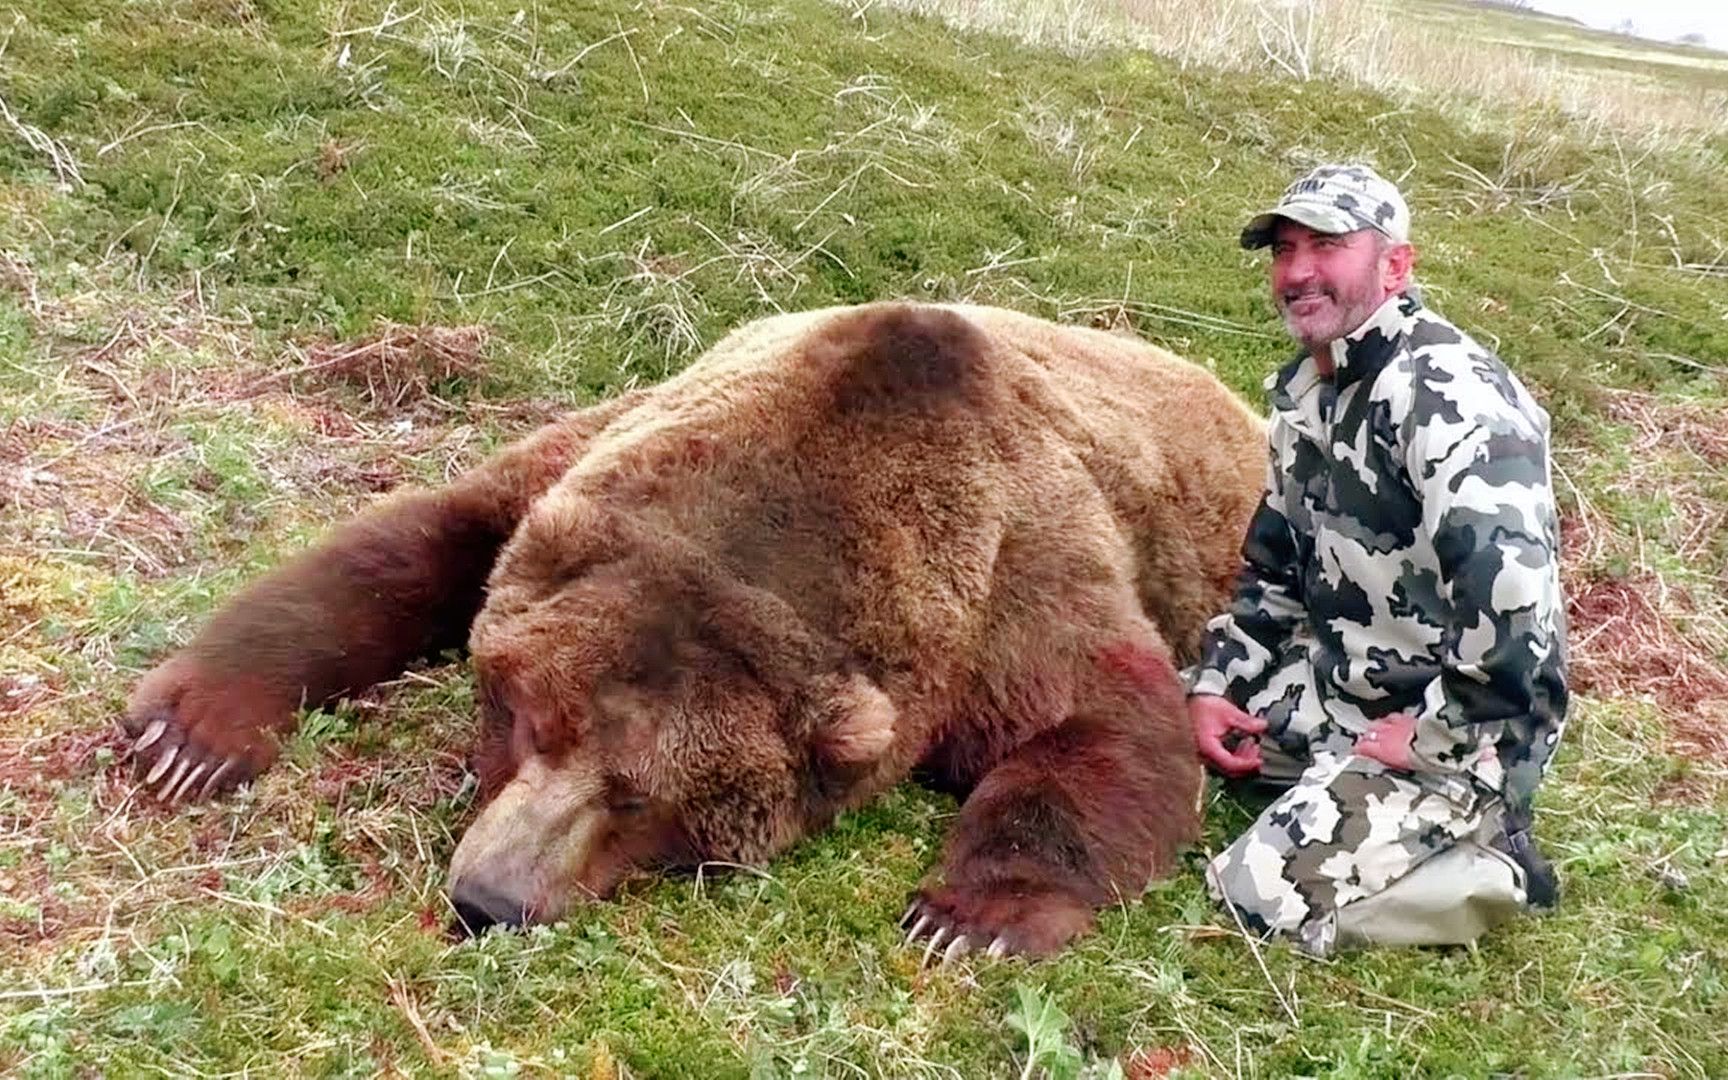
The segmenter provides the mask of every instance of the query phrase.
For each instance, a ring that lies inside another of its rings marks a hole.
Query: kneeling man
[[[1298,180],[1241,234],[1244,248],[1270,247],[1273,299],[1303,352],[1268,380],[1272,406],[1268,490],[1244,542],[1244,563],[1232,607],[1211,623],[1203,660],[1191,673],[1190,713],[1202,757],[1228,777],[1261,779],[1285,790],[1206,870],[1211,889],[1254,933],[1282,935],[1316,956],[1347,946],[1464,943],[1523,908],[1551,906],[1557,898],[1553,875],[1528,838],[1531,799],[1562,731],[1566,703],[1564,625],[1548,444],[1549,417],[1498,358],[1420,303],[1411,281],[1410,211],[1394,186],[1363,165],[1328,165]]]

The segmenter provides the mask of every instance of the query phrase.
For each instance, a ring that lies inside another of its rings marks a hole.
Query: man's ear
[[[811,700],[814,714],[810,728],[813,753],[824,765],[841,770],[859,769],[872,765],[885,754],[893,743],[896,709],[877,685],[863,674],[835,675],[818,676],[812,687]]]
[[[1383,283],[1387,295],[1395,295],[1404,291],[1409,285],[1414,270],[1416,253],[1413,245],[1406,243],[1392,245],[1386,250]]]

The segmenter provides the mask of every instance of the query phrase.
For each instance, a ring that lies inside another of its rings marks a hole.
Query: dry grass
[[[1509,104],[1559,110],[1591,130],[1606,127],[1647,142],[1682,146],[1690,133],[1728,131],[1728,95],[1678,87],[1599,65],[1588,66],[1455,31],[1433,21],[1402,18],[1392,7],[1352,0],[883,0],[878,5],[936,16],[961,27],[1007,34],[1025,41],[1078,54],[1125,46],[1148,50],[1189,66],[1267,71],[1303,81],[1318,80],[1369,87],[1417,104],[1448,103],[1466,114],[1496,115]]]
[[[82,188],[84,184],[81,167],[71,150],[62,142],[18,115],[0,94],[0,121],[4,121],[5,127],[31,151],[45,160],[54,173],[61,191]],[[11,28],[7,29],[6,37],[0,40],[0,61],[4,59],[11,37]]]
[[[266,780],[217,811],[162,807],[137,790],[116,729],[106,728],[9,735],[0,742],[0,844],[20,849],[25,856],[0,873],[0,899],[30,902],[19,909],[0,908],[0,945],[15,956],[44,952],[99,953],[120,927],[134,926],[166,906],[211,904],[255,907],[292,922],[312,922],[334,909],[356,914],[409,889],[429,926],[440,929],[448,920],[442,899],[427,889],[449,836],[426,834],[425,808],[456,798],[464,788],[463,737],[471,726],[468,717],[450,714],[429,750],[410,763],[325,746],[311,765],[289,758]],[[57,873],[41,822],[71,819],[85,870],[74,883]],[[308,850],[302,838],[319,833],[313,819],[334,809],[342,825],[324,854]],[[353,715],[364,718],[380,713],[397,688],[424,675],[377,688],[356,705]],[[57,804],[63,790],[73,783],[87,792],[75,813]],[[314,896],[277,902],[274,893],[310,882]],[[332,876],[323,864],[335,853],[358,872]],[[159,851],[165,833],[173,838]]]
[[[272,379],[300,383],[332,380],[358,388],[370,409],[392,411],[433,397],[440,384],[459,379],[475,379],[485,372],[484,348],[489,335],[485,326],[410,326],[384,320],[375,330],[356,342],[322,342],[289,348],[297,363],[276,373]]]
[[[167,596],[204,591],[219,562],[233,562],[252,538],[310,529],[403,482],[451,476],[487,453],[492,428],[532,428],[557,410],[532,403],[510,409],[437,397],[440,383],[483,375],[484,327],[408,327],[387,323],[360,340],[274,348],[246,321],[218,317],[202,286],[138,295],[129,288],[133,267],[121,260],[80,271],[81,288],[59,291],[42,286],[23,260],[8,258],[3,281],[27,311],[41,353],[17,359],[46,371],[0,433],[0,826],[0,952],[29,967],[80,957],[78,988],[123,985],[112,958],[141,948],[139,929],[168,910],[225,907],[309,927],[333,909],[361,913],[386,899],[414,895],[429,926],[443,925],[436,867],[450,840],[424,810],[454,800],[466,782],[462,760],[473,718],[448,692],[448,677],[412,673],[348,706],[337,729],[401,707],[404,686],[431,727],[410,763],[345,744],[323,747],[308,765],[292,752],[269,781],[220,811],[179,816],[139,795],[110,717],[133,677],[126,640]],[[316,850],[303,839],[318,833],[312,815],[340,807],[340,834]],[[171,987],[176,973],[165,967],[142,981],[152,988]],[[358,872],[327,870],[330,858]]]
[[[387,490],[410,478],[405,462],[430,455],[443,461],[442,477],[473,463],[480,451],[478,432],[461,418],[464,408],[436,396],[445,383],[484,374],[482,327],[413,327],[387,323],[360,341],[291,345],[270,360],[249,324],[212,315],[201,286],[139,302],[116,301],[125,292],[101,287],[116,268],[91,270],[89,289],[66,298],[42,299],[30,278],[15,266],[11,284],[29,299],[37,333],[72,354],[0,431],[0,541],[55,561],[93,561],[115,572],[151,578],[177,572],[194,553],[194,521],[224,519],[223,505],[244,499],[240,486],[262,499],[247,511],[257,520],[271,508],[351,504],[353,494]],[[71,336],[93,325],[112,325],[99,346],[78,346]],[[543,419],[555,410],[530,404],[519,411],[527,419]],[[226,432],[230,453],[209,441],[213,431]]]

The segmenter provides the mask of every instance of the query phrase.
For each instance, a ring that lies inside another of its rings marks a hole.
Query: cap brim
[[[1271,245],[1277,224],[1282,218],[1294,221],[1322,233],[1337,234],[1349,233],[1368,227],[1341,209],[1330,205],[1293,203],[1259,215],[1252,219],[1240,234],[1240,245],[1246,249],[1255,249]]]

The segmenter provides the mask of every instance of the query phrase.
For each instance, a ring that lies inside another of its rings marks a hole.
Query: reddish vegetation
[[[174,513],[140,495],[137,489],[149,465],[186,449],[163,431],[137,423],[117,410],[98,423],[72,423],[49,418],[18,419],[0,433],[0,507],[6,511],[0,541],[19,546],[110,552],[123,567],[149,574],[165,573],[183,557],[189,529]]]
[[[197,465],[201,449],[170,423],[178,415],[233,415],[261,416],[307,433],[306,444],[270,461],[265,471],[301,492],[320,490],[380,492],[397,487],[408,477],[403,462],[430,454],[451,460],[451,470],[467,466],[468,438],[451,438],[456,409],[435,396],[443,382],[484,374],[486,328],[383,325],[356,343],[319,342],[291,350],[284,365],[265,372],[250,354],[251,344],[231,326],[206,314],[189,293],[178,320],[128,310],[117,314],[118,327],[101,345],[80,350],[54,396],[86,405],[76,416],[54,409],[10,422],[0,434],[0,543],[27,549],[67,549],[104,557],[114,568],[150,578],[174,572],[194,549],[196,519],[209,513],[186,504],[169,506],[149,493],[158,483],[185,484],[191,501],[218,488],[225,478]],[[540,424],[558,410],[545,405],[493,410],[500,420]],[[76,311],[39,310],[43,337],[54,339],[59,322],[73,322]],[[140,370],[137,357],[168,357]]]
[[[9,794],[9,811],[0,814],[0,831],[8,835],[26,834],[53,817],[56,796],[66,780],[91,771],[95,753],[100,747],[116,748],[119,734],[112,730],[69,732],[0,741],[0,790]],[[92,922],[101,916],[96,910],[75,911],[53,889],[59,874],[47,863],[45,844],[23,848],[24,857],[12,866],[0,870],[0,898],[25,906],[0,912],[0,945],[28,944],[57,937],[73,924]]]
[[[105,747],[117,755],[121,749],[121,739],[117,728],[106,728],[94,731],[72,730],[47,735],[0,740],[0,790],[8,790],[26,799],[51,797],[54,787],[64,781],[91,771],[96,752]]]
[[[1195,1054],[1190,1046],[1141,1047],[1129,1054],[1124,1063],[1125,1080],[1157,1080],[1194,1063]]]
[[[131,769],[118,728],[66,730],[46,735],[0,739],[0,788],[11,801],[0,817],[0,833],[22,833],[42,829],[59,815],[57,804],[70,787],[87,788],[93,816],[88,827],[79,825],[80,842],[114,856],[131,844],[131,823],[175,816],[179,808],[135,795]],[[93,930],[114,914],[115,895],[82,891],[70,900],[54,890],[66,875],[48,862],[48,844],[26,848],[23,859],[0,870],[0,898],[17,906],[0,907],[0,950],[35,946]],[[340,806],[349,799],[421,808],[454,796],[463,780],[461,761],[455,753],[439,753],[431,764],[404,769],[397,758],[330,757],[309,778],[319,798]],[[354,867],[359,883],[353,891],[281,901],[291,914],[314,916],[331,908],[362,913],[391,898],[396,881],[381,861],[373,839],[332,840],[341,858]],[[212,864],[193,874],[171,874],[151,880],[149,888],[122,890],[128,905],[153,906],[225,891],[229,887],[220,868]],[[214,816],[197,821],[185,842],[189,862],[222,861],[235,839],[233,819]],[[107,751],[112,763],[103,768],[97,763],[101,751]],[[441,925],[448,912],[433,917]]]
[[[1626,454],[1648,464],[1610,482],[1608,491],[1641,503],[1665,503],[1671,508],[1648,538],[1640,533],[1636,547],[1606,524],[1585,500],[1562,524],[1569,603],[1572,686],[1594,696],[1650,700],[1662,715],[1674,751],[1681,756],[1728,766],[1728,625],[1718,607],[1723,599],[1709,579],[1665,577],[1650,567],[1642,547],[1647,538],[1682,564],[1704,573],[1719,563],[1728,508],[1723,498],[1723,467],[1728,464],[1728,432],[1715,408],[1632,391],[1603,391],[1607,416],[1633,430]],[[1632,568],[1611,573],[1602,568],[1618,562]]]
[[[1572,689],[1604,697],[1651,698],[1662,712],[1678,749],[1728,764],[1728,675],[1720,661],[1682,633],[1675,619],[1691,613],[1685,595],[1664,588],[1656,575],[1646,572],[1622,579],[1588,579],[1572,582],[1569,603]],[[1668,612],[1659,606],[1665,593]]]
[[[57,690],[51,681],[40,676],[29,674],[0,674],[0,718],[27,712],[35,706],[53,697]]]
[[[358,889],[345,893],[307,898],[294,904],[293,911],[315,919],[331,908],[351,914],[362,914],[390,898],[393,891],[391,877],[374,854],[366,854],[357,858],[363,883]]]

